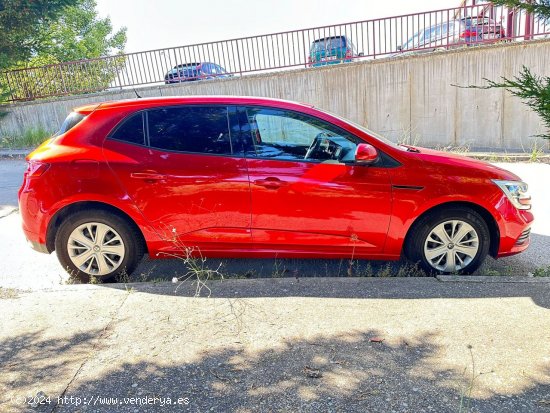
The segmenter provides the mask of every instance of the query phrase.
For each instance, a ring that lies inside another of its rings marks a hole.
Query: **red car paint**
[[[145,239],[149,255],[154,258],[163,252],[175,252],[174,236],[186,245],[198,247],[204,256],[222,257],[347,257],[394,260],[401,256],[407,231],[420,216],[433,208],[460,202],[473,206],[495,223],[489,226],[498,241],[490,247],[492,255],[500,257],[518,253],[526,249],[530,241],[515,245],[521,233],[531,225],[534,216],[527,210],[517,210],[492,179],[519,180],[515,174],[483,162],[426,149],[406,151],[370,135],[341,119],[308,105],[272,99],[248,97],[198,97],[194,96],[130,100],[104,103],[77,108],[86,118],[66,133],[44,143],[28,156],[29,167],[18,196],[25,235],[35,249],[45,252],[52,252],[57,218],[65,208],[76,205],[86,208],[89,202],[108,205],[121,211],[137,224]],[[397,161],[397,167],[381,168],[374,166],[292,161],[171,152],[105,139],[110,131],[128,115],[144,109],[192,104],[241,105],[286,109],[316,117],[343,129]]]

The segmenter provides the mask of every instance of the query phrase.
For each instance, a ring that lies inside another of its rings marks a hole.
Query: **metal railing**
[[[476,5],[370,20],[213,42],[98,58],[9,71],[0,73],[0,80],[9,91],[9,100],[15,101],[127,88],[135,86],[183,82],[265,71],[300,67],[304,68],[405,54],[472,46],[503,41],[526,40],[550,36],[550,22],[519,11],[486,3]],[[206,70],[205,62],[215,63],[225,69],[224,74]],[[179,66],[192,63],[203,63],[201,72],[195,67]]]

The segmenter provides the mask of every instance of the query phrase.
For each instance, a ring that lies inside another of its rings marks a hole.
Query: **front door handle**
[[[284,186],[288,186],[288,182],[283,181],[278,178],[274,177],[267,177],[269,178],[255,180],[253,184],[264,187],[268,189],[278,189]]]
[[[131,178],[143,180],[148,183],[152,183],[166,180],[167,175],[157,173],[156,171],[146,171],[144,172],[134,172],[130,174]]]

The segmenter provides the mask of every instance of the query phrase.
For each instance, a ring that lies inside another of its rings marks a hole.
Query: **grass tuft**
[[[10,135],[4,136],[0,138],[0,149],[24,149],[37,147],[39,145],[47,139],[52,136],[52,133],[43,128],[39,127],[40,128],[31,128],[27,129],[24,133],[15,135]]]
[[[536,277],[550,277],[550,264],[549,266],[536,268],[533,272],[533,276]]]

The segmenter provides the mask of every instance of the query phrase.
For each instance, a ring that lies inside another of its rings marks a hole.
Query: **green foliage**
[[[495,88],[503,88],[515,96],[521,99],[540,116],[549,133],[537,135],[550,140],[550,77],[544,77],[538,76],[532,73],[529,68],[523,66],[520,74],[512,79],[501,77],[501,81],[497,82],[486,79],[489,86],[481,87],[474,86],[474,88],[480,88],[484,89]]]
[[[95,0],[49,0],[45,2],[26,0],[0,1],[0,28],[8,40],[0,39],[0,60],[4,63],[0,68],[12,70],[0,78],[0,101],[12,98],[32,100],[36,97],[106,89],[124,65],[124,57],[120,56],[123,52],[126,42],[126,29],[123,28],[114,33],[110,18],[98,18]],[[39,18],[32,15],[14,20],[17,24],[8,24],[20,8],[27,4],[29,9],[39,8],[40,3],[59,5],[57,10]],[[86,59],[95,59],[110,55],[115,56],[98,60],[86,65],[75,61]],[[70,61],[73,63],[49,67],[41,67]],[[33,26],[31,31],[27,26]]]
[[[529,68],[524,66],[519,75],[511,79],[502,76],[500,83],[486,79],[489,85],[485,87],[472,86],[470,87],[483,89],[496,88],[503,88],[515,96],[521,99],[540,116],[549,133],[537,135],[546,139],[550,139],[550,78],[534,75]],[[550,0],[493,0],[492,3],[501,6],[506,6],[532,13],[544,20],[550,19]]]
[[[67,6],[77,4],[78,0],[0,0],[0,31],[2,35],[0,39],[0,70],[11,68],[23,62],[40,53],[44,37],[50,24],[57,19]]]
[[[13,67],[37,54],[40,49],[42,34],[49,24],[57,18],[68,5],[76,4],[78,0],[0,0],[0,72],[9,68]],[[5,102],[10,96],[5,80],[0,74],[0,102]],[[7,114],[0,108],[0,119]]]
[[[52,23],[44,33],[40,53],[28,61],[24,67],[31,67],[87,59],[91,59],[109,55],[122,53],[126,42],[126,28],[122,28],[112,35],[113,28],[109,18],[99,18],[96,11],[96,0],[80,0],[77,5],[67,7],[57,20]]]
[[[6,136],[0,138],[0,148],[5,149],[19,149],[34,148],[47,139],[52,136],[51,132],[46,130],[43,128],[32,128],[27,130],[22,134],[18,135]]]
[[[550,0],[537,0],[533,1],[527,0],[493,0],[492,3],[496,5],[509,7],[516,8],[532,13],[542,18],[550,18]]]
[[[550,277],[550,264],[549,266],[536,268],[533,272],[533,276],[538,277]]]

